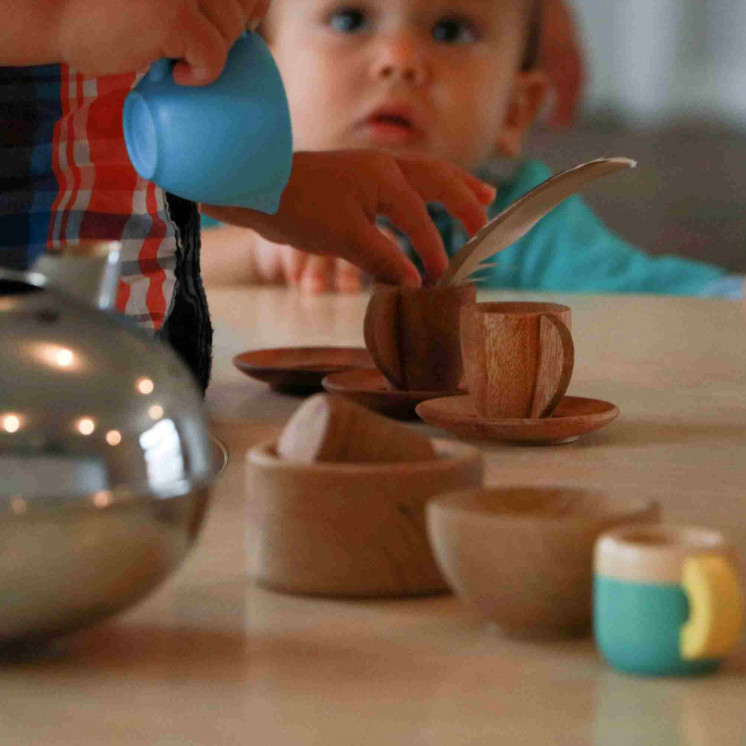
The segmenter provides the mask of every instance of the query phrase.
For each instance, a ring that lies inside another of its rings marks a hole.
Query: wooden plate
[[[565,395],[551,417],[536,419],[518,419],[488,420],[477,415],[472,398],[465,395],[456,397],[440,398],[423,402],[416,407],[417,414],[427,423],[449,431],[463,438],[504,442],[548,445],[572,442],[584,434],[602,428],[618,416],[620,410],[611,403],[594,399]]]
[[[373,368],[373,362],[367,350],[363,347],[335,347],[302,347],[263,349],[245,352],[233,357],[233,363],[240,371],[253,378],[269,384],[276,391],[298,395],[306,395],[322,390],[321,382],[324,377],[334,372],[358,368]]]
[[[322,382],[323,387],[327,392],[345,396],[370,409],[395,419],[406,420],[416,418],[415,407],[422,402],[442,396],[453,396],[453,392],[443,392],[403,391],[394,389],[379,370],[362,370],[358,369],[335,373],[325,377]]]

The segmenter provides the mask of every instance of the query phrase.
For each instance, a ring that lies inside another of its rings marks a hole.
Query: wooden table
[[[4,662],[1,669],[0,744],[226,744],[352,746],[468,744],[549,745],[605,744],[671,746],[746,743],[746,651],[741,647],[718,675],[700,680],[647,680],[618,675],[599,660],[591,640],[544,645],[505,641],[488,629],[454,597],[381,601],[323,600],[282,595],[252,587],[245,577],[243,451],[251,444],[277,435],[300,400],[275,394],[232,369],[230,357],[249,348],[299,344],[360,344],[366,296],[303,296],[284,290],[215,289],[209,293],[216,328],[215,375],[207,400],[216,431],[228,442],[234,459],[219,485],[200,544],[174,579],[139,606],[108,624],[58,643],[32,660]],[[726,531],[746,558],[746,327],[741,304],[684,298],[551,296],[572,306],[577,362],[570,393],[611,400],[621,408],[621,417],[607,428],[571,444],[550,448],[485,445],[488,483],[583,485],[659,499],[668,521],[710,525]]]

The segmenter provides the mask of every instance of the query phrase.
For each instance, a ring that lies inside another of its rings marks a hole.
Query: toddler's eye
[[[351,34],[359,32],[365,29],[369,23],[363,11],[353,8],[344,8],[336,11],[329,17],[329,23],[332,29],[339,32]]]
[[[432,36],[436,41],[451,44],[466,44],[475,42],[478,38],[478,33],[474,25],[467,20],[456,17],[449,17],[442,19],[435,23],[432,30]]]

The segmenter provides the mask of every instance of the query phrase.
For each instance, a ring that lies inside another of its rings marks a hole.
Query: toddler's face
[[[396,153],[429,154],[472,170],[494,151],[512,97],[523,52],[527,30],[528,0],[274,0],[266,24],[266,36],[281,70],[289,96],[296,150],[326,150],[346,148],[374,148]]]

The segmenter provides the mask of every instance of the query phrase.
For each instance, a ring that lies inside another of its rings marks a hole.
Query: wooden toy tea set
[[[514,242],[555,205],[587,181],[635,164],[625,159],[601,159],[560,174],[524,197],[479,232],[455,257],[438,287],[417,289],[376,286],[363,323],[366,346],[375,368],[353,368],[325,376],[322,385],[337,396],[320,394],[307,400],[295,413],[276,442],[261,444],[247,452],[249,572],[258,584],[285,592],[340,597],[401,597],[453,591],[506,637],[537,640],[594,635],[600,654],[618,671],[643,675],[689,675],[713,672],[737,643],[743,620],[743,606],[732,548],[720,534],[704,529],[659,526],[660,508],[654,501],[566,487],[483,486],[482,452],[453,440],[429,439],[373,410],[406,419],[414,410],[424,420],[463,437],[515,442],[562,443],[606,425],[619,413],[612,403],[566,395],[574,364],[571,309],[558,304],[527,302],[477,303],[475,286],[466,281],[490,256]]]
[[[714,672],[738,642],[743,622],[743,604],[733,548],[719,533],[707,529],[659,525],[660,507],[653,500],[613,496],[602,491],[564,487],[483,486],[482,453],[474,447],[453,441],[427,439],[409,428],[342,397],[318,394],[300,406],[276,441],[255,446],[247,453],[249,573],[258,584],[277,591],[333,597],[395,597],[437,594],[451,590],[506,638],[541,641],[594,635],[600,653],[616,670],[641,675],[696,675]]]
[[[442,397],[425,401],[418,405],[415,412],[425,421],[466,438],[524,443],[555,444],[574,441],[582,434],[602,427],[618,415],[618,409],[612,404],[598,400],[565,396],[574,367],[574,347],[571,332],[571,311],[569,307],[557,304],[535,302],[500,302],[474,304],[463,309],[460,316],[460,340],[469,395]]]
[[[569,442],[612,421],[620,412],[615,405],[599,400],[566,395],[574,363],[570,308],[538,303],[476,304],[476,286],[468,280],[489,265],[489,259],[515,242],[563,200],[593,180],[636,165],[627,158],[601,158],[578,166],[552,177],[515,202],[473,236],[452,259],[438,286],[415,289],[382,285],[376,286],[366,311],[364,333],[366,348],[297,348],[250,351],[234,357],[234,365],[248,375],[268,383],[279,392],[309,394],[321,387],[395,419],[420,419],[465,438],[521,443],[552,444]]]
[[[426,422],[466,438],[541,444],[565,443],[611,422],[620,412],[612,403],[579,397],[565,397],[574,366],[574,348],[571,330],[571,310],[565,306],[543,303],[476,303],[476,286],[468,280],[487,266],[493,255],[513,244],[560,202],[591,180],[636,165],[625,157],[594,160],[557,175],[535,188],[486,225],[453,257],[447,270],[436,287],[415,289],[377,285],[367,309],[364,324],[364,340],[379,374],[348,371],[329,378],[328,390],[355,397],[359,401],[382,411],[388,402],[396,401],[405,415],[413,404],[416,414]]]

